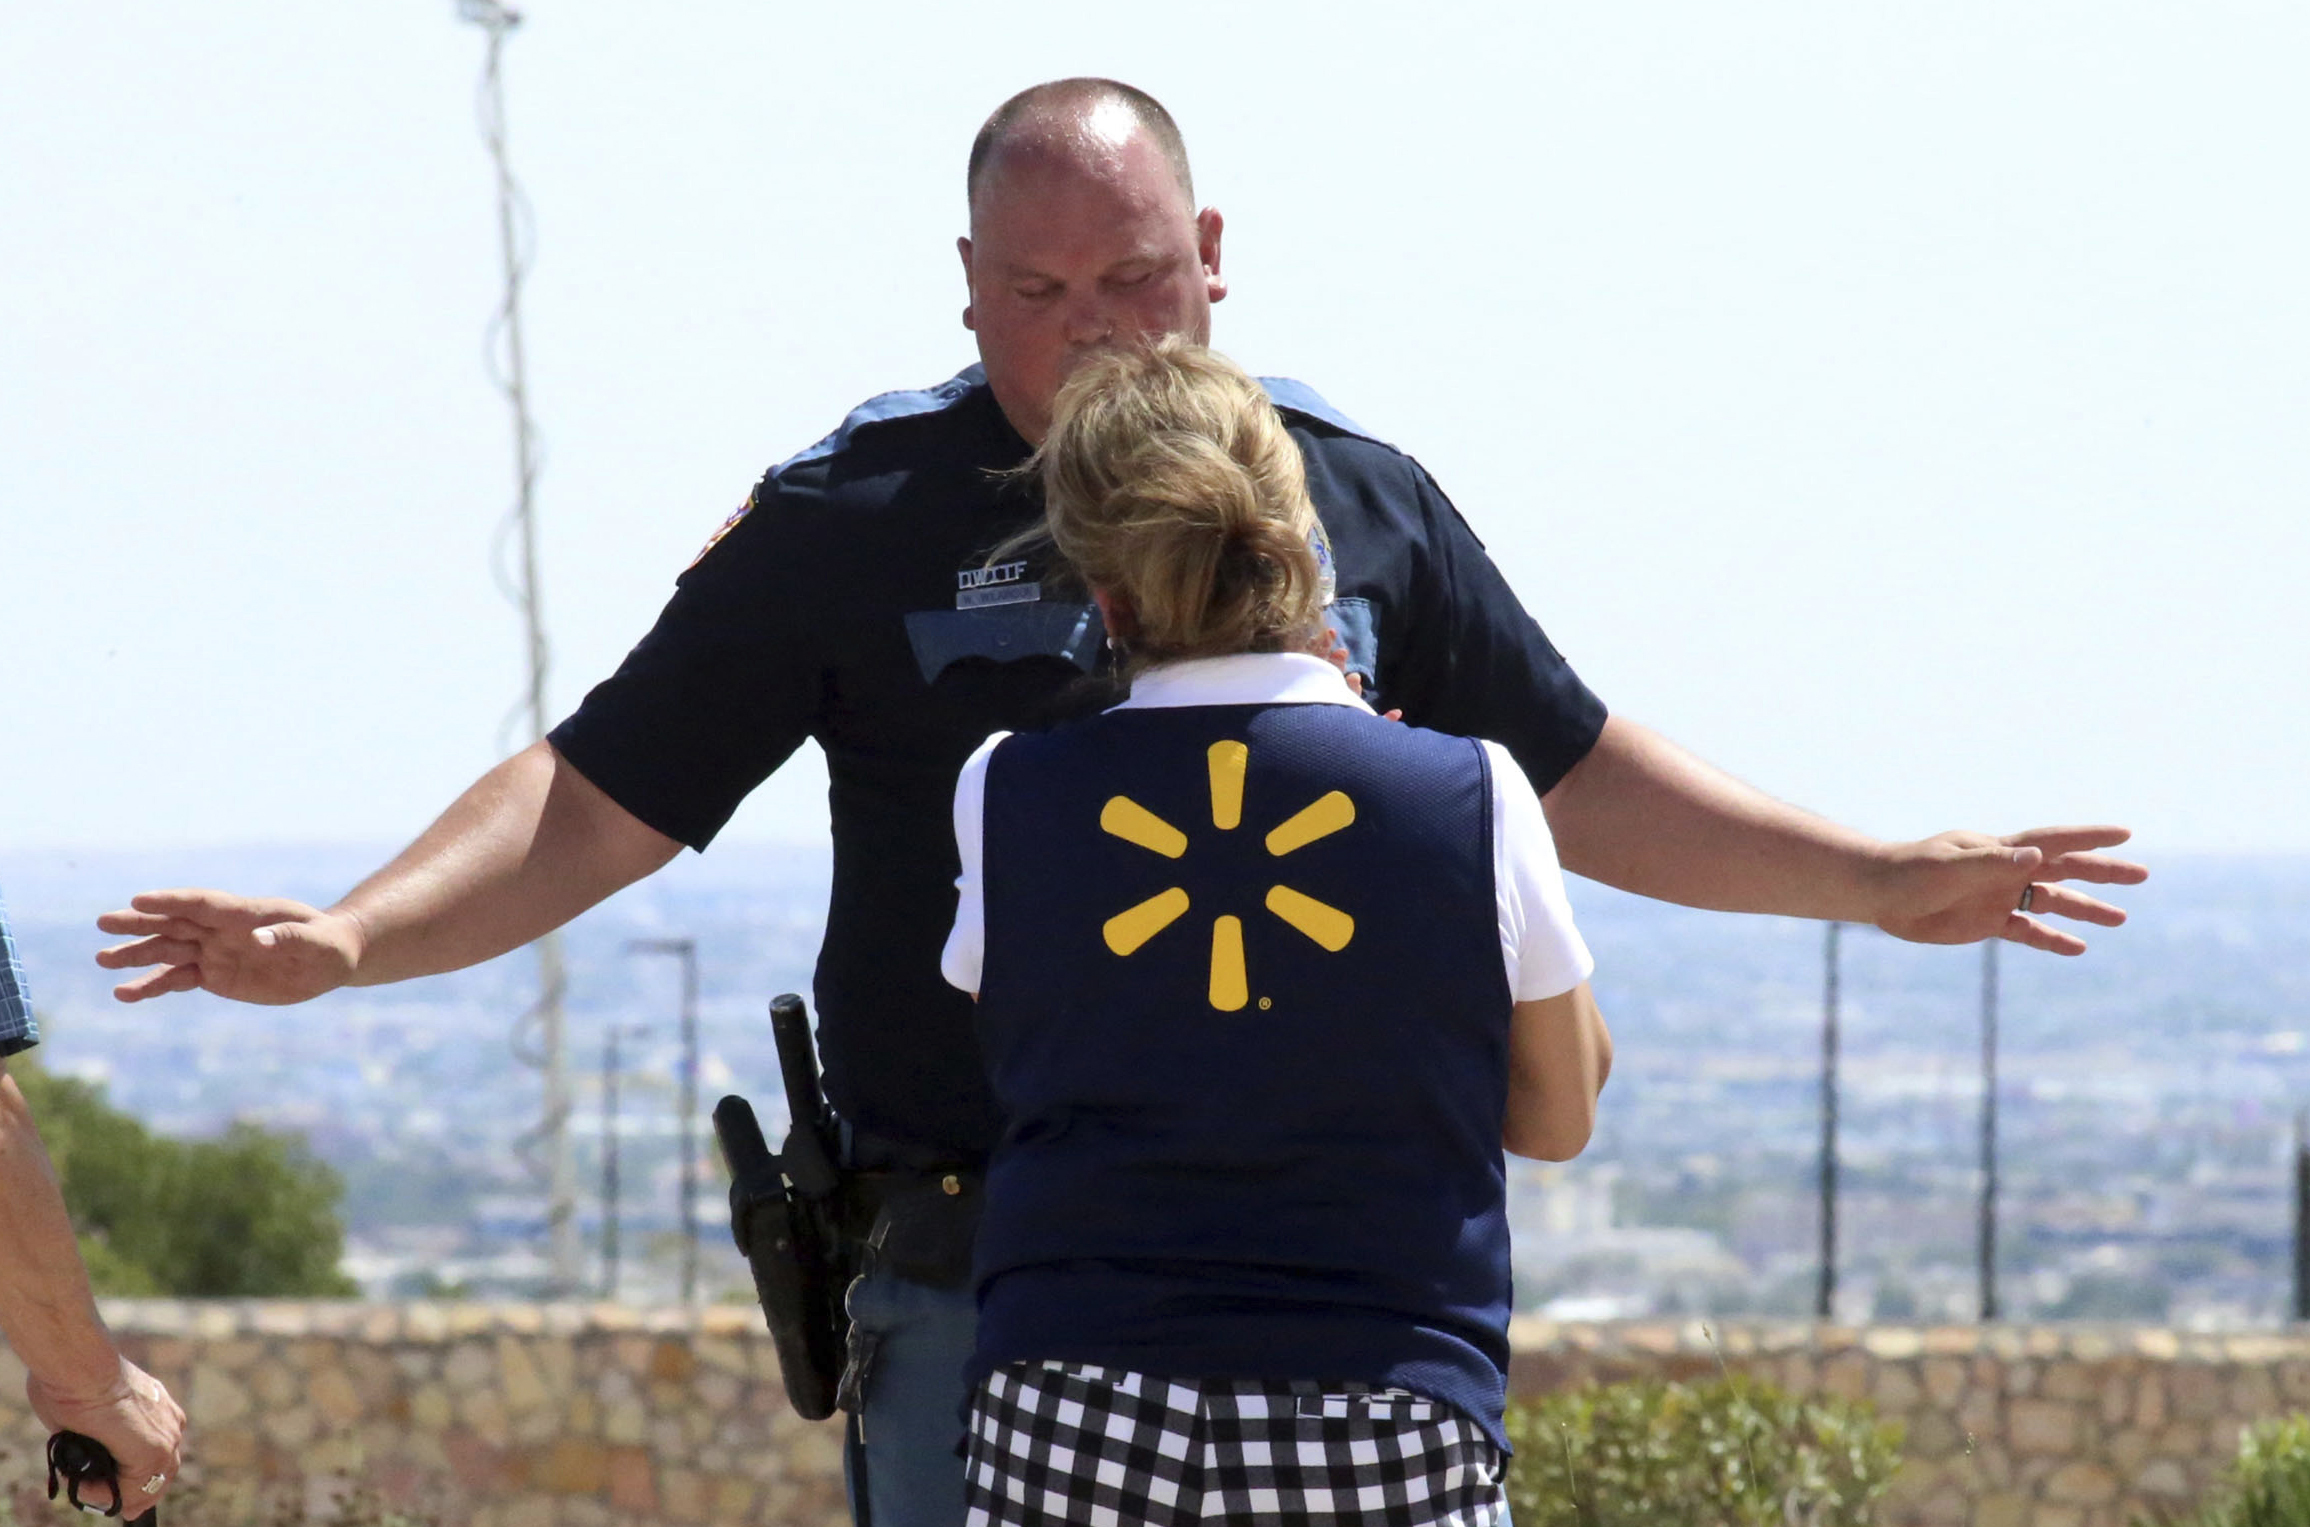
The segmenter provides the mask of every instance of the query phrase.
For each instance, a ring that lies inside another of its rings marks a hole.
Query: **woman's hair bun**
[[[1031,464],[1044,482],[1048,534],[1087,583],[1122,597],[1131,611],[1130,652],[1137,663],[1282,648],[1310,639],[1324,600],[1322,567],[1311,542],[1318,532],[1298,446],[1260,385],[1223,356],[1186,340],[1169,337],[1149,345],[1103,352],[1084,362],[1059,390],[1050,433]]]

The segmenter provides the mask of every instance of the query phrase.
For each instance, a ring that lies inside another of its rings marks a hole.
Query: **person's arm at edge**
[[[1508,1099],[1502,1141],[1507,1152],[1534,1160],[1570,1161],[1584,1149],[1593,1133],[1597,1100],[1612,1067],[1612,1040],[1586,981],[1553,997],[1516,1002],[1511,1016]]]
[[[402,853],[325,911],[287,900],[246,898],[208,890],[150,892],[134,897],[130,910],[105,914],[97,925],[106,932],[137,936],[97,956],[106,968],[163,967],[115,988],[125,1002],[199,987],[236,1000],[275,1004],[302,1001],[342,985],[377,985],[471,966],[530,942],[668,862],[682,845],[635,818],[542,740],[487,772]]]
[[[172,1480],[178,1471],[184,1416],[163,1386],[121,1356],[99,1314],[53,1168],[16,1083],[0,1059],[0,1334],[29,1371],[28,1396],[46,1426],[79,1431],[107,1445],[120,1465],[126,1516],[137,1517],[153,1502],[140,1485],[155,1474]]]
[[[1589,752],[1542,799],[1565,867],[1619,889],[1695,907],[1873,924],[1895,935],[1920,942],[1963,943],[1997,936],[2060,955],[2082,953],[2084,941],[2039,920],[2049,914],[2112,928],[2126,920],[2123,910],[2055,882],[2135,884],[2148,877],[2143,867],[2095,851],[2127,841],[2127,829],[2104,826],[2047,828],[2003,837],[1959,830],[1908,843],[1886,843],[1765,795],[1637,723],[1613,715]],[[2022,893],[2034,884],[2031,913],[2016,910]]]

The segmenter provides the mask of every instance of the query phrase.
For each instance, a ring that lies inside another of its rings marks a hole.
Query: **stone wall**
[[[115,1301],[104,1308],[125,1352],[170,1386],[191,1421],[183,1499],[163,1502],[167,1527],[300,1522],[441,1524],[445,1527],[635,1527],[655,1523],[761,1524],[765,1527],[830,1527],[850,1521],[843,1504],[839,1427],[800,1421],[787,1405],[761,1315],[751,1308],[643,1311],[618,1306],[413,1304],[395,1305]],[[24,1411],[22,1366],[0,1351],[0,1478],[24,1527],[49,1520],[37,1484],[42,1433]]]
[[[2153,1328],[2064,1326],[1840,1327],[1793,1323],[1563,1325],[1520,1319],[1513,1328],[1512,1390],[1530,1396],[1576,1383],[1650,1376],[1695,1379],[1726,1371],[1768,1379],[1795,1393],[1866,1400],[1907,1429],[1906,1462],[1879,1516],[1885,1527],[2128,1527],[2138,1518],[2162,1520],[2196,1502],[2236,1453],[2240,1430],[2257,1420],[2310,1408],[2310,1337],[2299,1335],[2198,1335]]]
[[[772,1349],[754,1310],[640,1311],[619,1306],[117,1303],[106,1309],[127,1351],[170,1385],[194,1423],[192,1453],[168,1527],[214,1527],[251,1522],[438,1523],[445,1527],[614,1527],[703,1522],[806,1527],[843,1523],[839,1429],[797,1420],[784,1402]],[[1561,1325],[1528,1319],[1516,1324],[1513,1388],[1525,1396],[1590,1379],[1748,1373],[1800,1392],[1868,1399],[1907,1427],[1909,1460],[1881,1517],[1885,1527],[2113,1527],[2193,1501],[2233,1454],[2242,1425],[2310,1404],[2310,1336],[2199,1336],[2132,1328],[1837,1328],[1790,1323]],[[22,1405],[22,1368],[0,1348],[0,1510],[12,1501],[22,1524],[49,1521],[37,1484],[41,1435]]]

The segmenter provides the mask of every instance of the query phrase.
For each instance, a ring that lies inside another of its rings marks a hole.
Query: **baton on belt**
[[[799,996],[785,993],[771,1003],[771,1022],[792,1124],[779,1157],[782,1171],[800,1193],[811,1198],[825,1198],[833,1192],[837,1181],[831,1138],[831,1115],[824,1096],[805,1005]]]
[[[714,1110],[715,1131],[731,1173],[732,1236],[746,1257],[777,1353],[789,1400],[804,1419],[819,1420],[831,1414],[844,1361],[845,1330],[836,1190],[839,1179],[829,1138],[831,1118],[820,1087],[806,1010],[800,997],[787,993],[771,1002],[771,1020],[792,1122],[781,1152],[770,1153],[751,1105],[743,1097],[725,1096]]]
[[[103,1484],[112,1489],[112,1505],[100,1513],[108,1518],[121,1515],[123,1494],[115,1458],[103,1442],[68,1429],[52,1435],[47,1450],[48,1475],[47,1498],[54,1500],[62,1486],[72,1507],[90,1512],[98,1509],[80,1499],[82,1485]],[[127,1523],[127,1527],[157,1527],[157,1505]]]

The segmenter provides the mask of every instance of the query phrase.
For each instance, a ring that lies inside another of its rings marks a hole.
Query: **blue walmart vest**
[[[1452,1403],[1500,1437],[1511,1279],[1502,1154],[1510,1007],[1494,908],[1488,763],[1480,745],[1331,704],[1128,709],[998,745],[987,772],[984,827],[985,952],[978,1018],[988,1072],[1007,1124],[991,1163],[976,1266],[981,1312],[974,1380],[999,1363],[1059,1359],[1185,1378],[1319,1379],[1401,1386]]]

